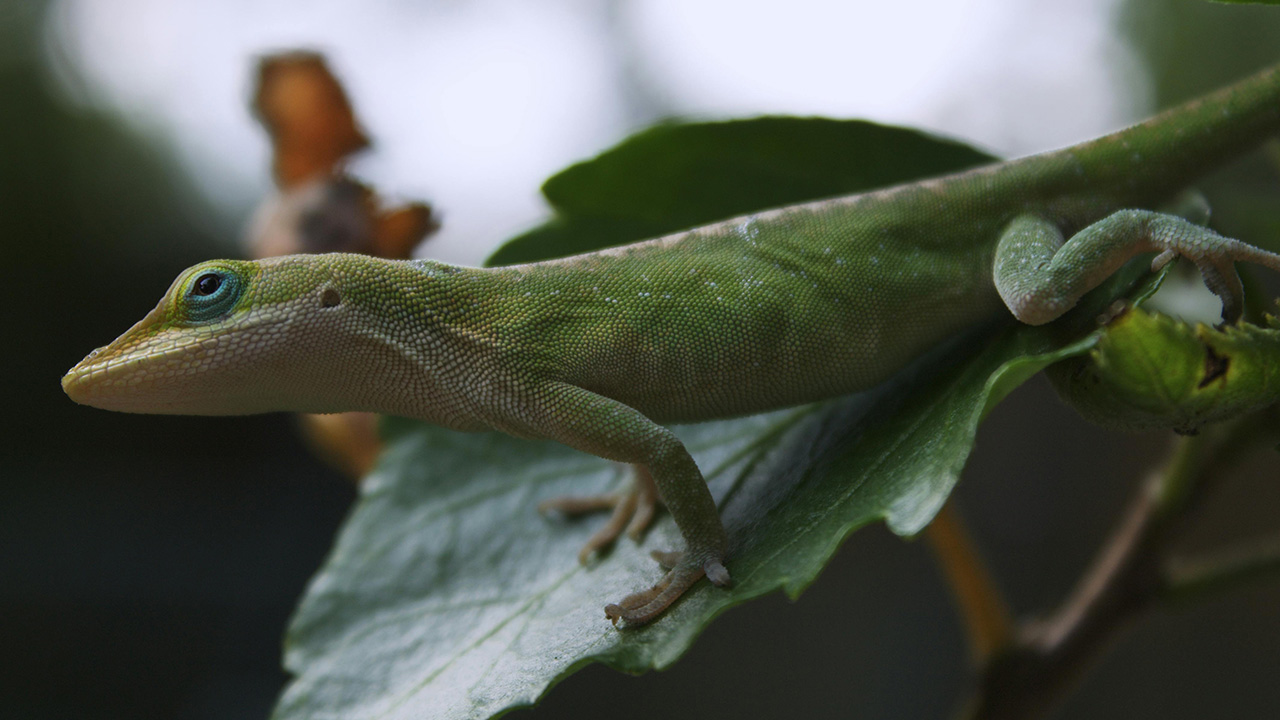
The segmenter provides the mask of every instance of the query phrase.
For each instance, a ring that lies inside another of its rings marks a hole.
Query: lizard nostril
[[[323,291],[321,298],[322,307],[328,308],[338,306],[341,301],[341,295],[336,289],[328,288]]]

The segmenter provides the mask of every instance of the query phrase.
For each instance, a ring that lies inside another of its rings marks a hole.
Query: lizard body
[[[182,273],[154,311],[113,343],[93,353],[64,376],[63,387],[78,402],[122,411],[235,415],[280,410],[319,412],[367,410],[418,418],[460,430],[498,429],[518,436],[550,438],[608,459],[636,464],[655,485],[688,543],[684,554],[661,554],[671,570],[658,584],[605,609],[611,618],[639,624],[655,617],[702,575],[724,585],[727,540],[700,472],[686,450],[661,423],[710,420],[807,402],[872,387],[929,348],[1002,312],[1002,302],[1023,322],[1048,323],[1135,254],[1156,251],[1159,265],[1180,254],[1196,261],[1231,322],[1240,314],[1240,286],[1231,263],[1244,259],[1280,270],[1279,257],[1154,210],[1196,177],[1280,131],[1279,67],[1118,133],[1070,148],[906,185],[766,211],[640,243],[551,261],[485,269],[337,254],[203,263]],[[636,490],[651,499],[632,528],[647,524],[654,492]],[[622,528],[616,523],[588,551],[611,540]]]

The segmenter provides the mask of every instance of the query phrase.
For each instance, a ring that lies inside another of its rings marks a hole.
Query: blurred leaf
[[[845,536],[880,517],[903,536],[919,531],[945,502],[966,460],[980,419],[1005,394],[1050,362],[1088,350],[1096,314],[1145,271],[1141,263],[1128,267],[1059,323],[1037,328],[998,322],[948,344],[872,391],[809,407],[676,429],[708,477],[731,537],[732,590],[700,584],[652,625],[617,630],[604,620],[602,607],[659,576],[648,550],[679,547],[679,536],[668,516],[661,519],[641,547],[627,541],[585,569],[575,555],[597,524],[538,517],[537,501],[562,494],[605,492],[625,478],[619,467],[551,443],[519,440],[497,434],[463,435],[407,421],[391,421],[389,446],[325,567],[314,580],[287,636],[286,666],[298,676],[278,705],[277,718],[481,718],[534,702],[551,685],[593,660],[633,673],[670,665],[715,616],[732,606],[780,587],[794,597],[814,579]],[[860,182],[906,180],[896,162],[940,172],[984,158],[980,153],[917,133],[858,123],[775,119],[693,126],[696,147],[679,127],[661,127],[556,177],[546,185],[561,214],[544,232],[545,254],[562,254],[570,242],[590,246],[582,228],[673,227],[697,221],[700,202],[718,215],[796,200],[797,187],[821,197]],[[844,162],[815,162],[811,178],[784,160],[789,142],[802,154],[813,150],[808,133],[814,127],[870,142],[876,151],[862,160],[849,140]],[[704,178],[751,174],[756,188],[729,181],[723,189],[682,183],[687,193],[649,186],[685,172]],[[508,246],[498,256],[535,258],[534,233]],[[744,207],[737,195],[746,191],[754,204]],[[750,150],[764,136],[767,152]]]
[[[1220,4],[1238,4],[1242,5],[1246,4],[1251,5],[1280,5],[1280,0],[1209,0],[1212,2]]]
[[[1191,433],[1204,424],[1251,412],[1280,400],[1280,323],[1269,317],[1269,328],[1246,324],[1216,329],[1203,325],[1191,326],[1165,316],[1134,309],[1109,323],[1096,346],[1088,355],[1055,365],[1046,372],[1061,396],[1092,422],[1124,429],[1171,428]]]
[[[486,264],[506,265],[568,255],[644,239],[767,208],[862,191],[954,171],[990,162],[996,159],[969,146],[913,130],[860,121],[842,121],[819,118],[763,117],[749,120],[659,125],[638,133],[594,159],[573,166],[550,178],[542,191],[556,213],[552,220],[500,246]]]

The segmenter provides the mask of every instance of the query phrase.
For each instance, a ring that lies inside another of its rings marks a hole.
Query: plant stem
[[[1216,587],[1280,567],[1280,548],[1225,567],[1201,568],[1177,581],[1166,569],[1166,556],[1172,540],[1180,534],[1212,488],[1224,465],[1263,436],[1251,427],[1228,423],[1207,429],[1200,436],[1179,437],[1164,467],[1143,484],[1120,522],[1066,601],[1045,620],[1021,624],[1013,643],[983,666],[976,693],[963,714],[971,720],[1008,720],[1038,717],[1053,708],[1128,621],[1155,603],[1202,588]]]
[[[1014,637],[1014,625],[1006,604],[967,531],[962,517],[954,505],[954,501],[948,501],[924,533],[936,556],[955,599],[968,636],[976,664],[980,666],[993,656],[1003,652],[1011,643]]]
[[[1180,560],[1170,564],[1166,571],[1166,580],[1162,600],[1168,602],[1181,602],[1197,599],[1205,595],[1231,588],[1266,576],[1280,574],[1280,535],[1260,542],[1215,553],[1201,558]]]

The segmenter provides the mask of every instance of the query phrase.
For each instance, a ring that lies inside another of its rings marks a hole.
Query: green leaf
[[[765,117],[736,121],[659,125],[638,133],[594,159],[570,167],[546,181],[542,191],[557,215],[549,222],[506,243],[492,255],[487,265],[504,265],[557,257],[645,239],[772,207],[867,190],[989,163],[996,158],[966,145],[913,130],[861,121],[841,121],[819,118]]]
[[[1280,364],[1274,360],[1280,355],[1280,322],[1268,317],[1268,328],[1247,324],[1216,329],[1203,325],[1191,326],[1165,316],[1134,309],[1109,322],[1095,348],[1089,354],[1052,367],[1047,373],[1060,395],[1086,418],[1101,425],[1125,429],[1173,428],[1181,432],[1193,432],[1203,425],[1257,410],[1280,400]]]
[[[1280,0],[1212,0],[1210,1],[1219,4],[1243,4],[1266,5],[1280,5]]]
[[[604,619],[603,606],[653,582],[661,574],[647,552],[681,546],[671,519],[662,517],[640,547],[625,539],[609,554],[582,568],[575,554],[601,520],[542,518],[533,510],[540,500],[560,495],[606,492],[625,480],[623,469],[552,443],[519,440],[495,434],[464,435],[405,421],[390,422],[389,446],[325,565],[308,590],[287,637],[286,666],[298,676],[279,703],[277,718],[484,718],[533,702],[552,685],[591,661],[634,672],[671,665],[716,615],[751,598],[782,588],[793,597],[812,582],[843,539],[859,526],[882,518],[899,534],[910,535],[924,527],[947,499],[970,452],[979,421],[1007,392],[1047,364],[1090,349],[1097,315],[1144,271],[1140,262],[1085,299],[1075,313],[1039,329],[1000,321],[940,348],[870,392],[800,409],[676,429],[709,479],[731,537],[731,590],[700,583],[652,625],[617,630]],[[508,245],[494,259],[503,261],[561,254],[634,237],[603,234],[603,229],[653,232],[800,199],[798,187],[818,198],[869,182],[896,182],[972,164],[986,156],[922,134],[861,123],[769,118],[651,130],[592,161],[569,170],[546,184],[559,214],[549,225]],[[809,134],[815,127],[839,137],[838,153],[820,153]],[[815,168],[809,178],[785,151],[789,146]],[[651,186],[680,181],[686,173],[703,180],[671,188]]]

